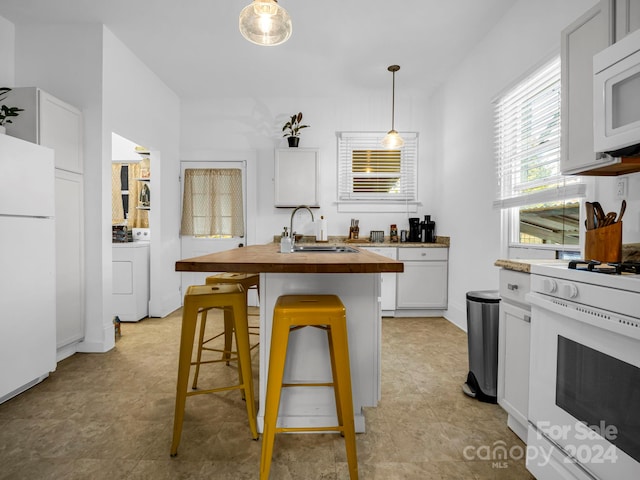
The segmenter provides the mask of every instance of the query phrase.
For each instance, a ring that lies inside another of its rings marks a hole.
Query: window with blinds
[[[577,245],[579,241],[579,198],[584,196],[586,187],[577,176],[564,177],[560,171],[561,108],[560,56],[544,65],[496,100],[495,105],[495,139],[497,192],[494,207],[509,209],[509,244],[526,244]]]
[[[417,133],[401,132],[405,145],[399,149],[383,149],[381,142],[385,132],[338,132],[338,202],[415,202],[417,198]]]
[[[505,208],[520,206],[542,201],[584,194],[584,187],[579,185],[580,177],[563,177],[560,172],[560,104],[561,94],[560,71],[560,57],[556,57],[498,99],[495,105],[495,132],[497,196],[494,206]]]

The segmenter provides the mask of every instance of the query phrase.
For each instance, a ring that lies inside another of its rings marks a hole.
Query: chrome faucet
[[[301,205],[301,206],[296,207],[293,211],[291,215],[290,222],[290,227],[289,232],[290,230],[292,249],[295,243],[295,232],[293,229],[293,220],[295,215],[298,210],[302,209],[306,209],[310,213],[312,220],[313,221],[314,221],[314,217],[312,212],[310,208],[309,207],[305,205]]]

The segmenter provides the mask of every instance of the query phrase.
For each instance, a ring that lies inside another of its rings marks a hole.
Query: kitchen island
[[[278,296],[289,294],[334,294],[340,297],[347,310],[347,318],[356,432],[365,432],[364,407],[375,407],[380,399],[381,344],[380,274],[384,272],[403,272],[403,263],[370,252],[344,253],[298,252],[286,254],[279,253],[279,244],[267,244],[240,248],[183,260],[176,262],[176,271],[217,272],[244,272],[260,274],[260,347],[258,428],[262,432],[273,310]],[[331,376],[326,333],[320,329],[306,328],[291,332],[284,381],[288,383],[331,382]],[[283,389],[278,424],[284,427],[323,426],[337,424],[333,389],[329,387],[302,387],[293,389]]]

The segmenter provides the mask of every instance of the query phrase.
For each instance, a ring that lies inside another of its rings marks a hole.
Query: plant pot
[[[287,138],[289,147],[298,147],[299,143],[299,137],[293,137],[293,136]]]
[[[6,134],[6,127],[4,126],[0,126],[0,134]]]

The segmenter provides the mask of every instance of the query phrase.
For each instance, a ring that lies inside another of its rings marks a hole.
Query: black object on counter
[[[409,218],[409,236],[407,240],[409,242],[421,242],[420,223],[420,218]]]
[[[420,241],[423,243],[435,243],[435,222],[431,220],[431,215],[425,215],[424,221],[420,223]]]

